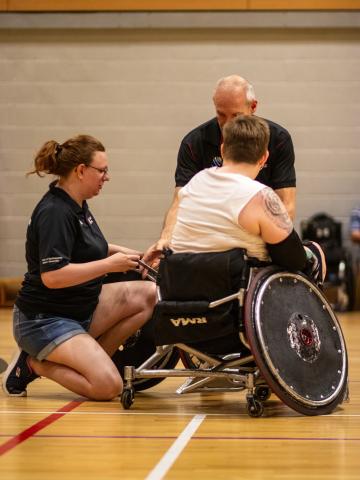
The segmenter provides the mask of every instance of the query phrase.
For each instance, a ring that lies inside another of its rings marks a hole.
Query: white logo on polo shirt
[[[58,263],[62,260],[63,260],[63,257],[49,257],[41,260],[42,265]]]

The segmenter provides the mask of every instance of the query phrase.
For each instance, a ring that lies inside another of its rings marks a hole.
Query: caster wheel
[[[134,401],[134,389],[131,389],[127,388],[129,389],[124,389],[121,396],[121,403],[124,409],[129,409],[133,403]]]
[[[269,387],[265,386],[257,386],[255,389],[255,398],[261,402],[263,402],[269,399],[271,395],[271,391]]]
[[[250,417],[258,417],[262,416],[264,409],[262,403],[253,396],[249,396],[251,397],[247,397],[247,411]]]

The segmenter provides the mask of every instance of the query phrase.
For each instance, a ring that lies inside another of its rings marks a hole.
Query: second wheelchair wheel
[[[274,393],[287,405],[300,413],[307,415],[318,415],[331,413],[344,399],[347,393],[348,362],[345,341],[338,321],[322,292],[301,274],[280,271],[272,266],[260,271],[253,280],[245,300],[245,323],[247,336],[256,362],[266,382]]]
[[[111,357],[123,379],[124,377],[124,366],[133,366],[138,367],[144,363],[155,352],[156,348],[152,335],[152,331],[150,326],[145,325],[141,331],[136,341],[133,345],[122,350],[119,350]],[[163,357],[154,365],[150,368],[157,369],[174,369],[179,360],[179,352],[175,347]],[[151,388],[164,380],[164,378],[152,378],[148,379],[135,379],[133,383],[135,391],[142,391]]]
[[[241,341],[239,335],[227,335],[218,339],[204,342],[198,342],[192,345],[194,348],[211,356],[222,358],[230,353],[236,353],[242,358],[251,355],[251,353]],[[192,369],[206,368],[207,364],[204,360],[200,359],[194,354],[179,350],[180,357],[185,368]]]

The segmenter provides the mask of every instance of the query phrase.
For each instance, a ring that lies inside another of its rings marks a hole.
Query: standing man
[[[179,201],[178,194],[181,188],[186,185],[195,174],[204,169],[214,166],[220,166],[222,162],[220,147],[223,141],[222,129],[226,122],[240,114],[245,115],[251,115],[255,113],[258,103],[252,85],[245,79],[237,75],[232,75],[218,80],[213,97],[216,117],[197,127],[188,133],[182,141],[179,149],[175,176],[176,186],[172,203],[166,215],[162,232],[159,240],[149,248],[144,257],[144,261],[151,261],[155,254],[168,246],[176,220]],[[296,179],[294,165],[294,151],[291,136],[283,127],[269,120],[266,120],[270,128],[269,155],[267,162],[255,179],[272,188],[278,195],[284,204],[292,220],[295,214],[295,195]]]

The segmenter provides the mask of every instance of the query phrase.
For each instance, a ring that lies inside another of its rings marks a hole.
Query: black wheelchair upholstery
[[[339,322],[322,292],[301,272],[286,272],[274,266],[267,266],[247,258],[240,248],[221,253],[169,254],[161,261],[157,281],[159,300],[148,328],[152,328],[157,351],[139,367],[131,365],[125,367],[124,376],[126,383],[121,400],[124,408],[129,408],[134,400],[134,382],[145,378],[188,377],[177,393],[200,391],[246,390],[247,411],[252,416],[260,416],[264,409],[263,404],[273,392],[288,406],[305,415],[330,414],[347,396],[347,378],[348,372],[346,346]],[[185,369],[162,369],[154,368],[162,357],[175,349],[179,350]]]
[[[209,308],[209,303],[237,292],[241,286],[245,269],[244,251],[240,249],[235,249],[222,253],[188,253],[170,254],[161,262],[157,282],[161,292],[161,301],[156,305],[153,319],[156,345],[162,345],[175,342],[190,343],[204,342],[226,337],[232,338],[238,336],[239,326],[239,307],[238,302],[227,302],[219,305],[214,308]]]

